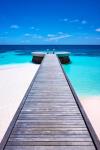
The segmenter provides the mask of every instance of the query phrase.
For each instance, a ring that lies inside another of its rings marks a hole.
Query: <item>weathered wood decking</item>
[[[68,80],[65,76],[63,72],[60,64],[56,56],[57,55],[49,54],[45,56],[45,57],[40,67],[25,96],[19,108],[16,113],[14,118],[5,135],[0,147],[0,150],[57,150],[92,150],[99,149],[99,142],[90,123],[87,118],[82,107],[75,94]]]

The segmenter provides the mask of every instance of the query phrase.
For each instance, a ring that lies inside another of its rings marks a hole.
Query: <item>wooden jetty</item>
[[[32,82],[21,103],[8,129],[2,141],[0,146],[0,150],[100,150],[100,144],[98,139],[85,113],[83,108],[80,103],[67,77],[66,76],[56,55],[52,54],[47,54],[44,58],[35,77]]]

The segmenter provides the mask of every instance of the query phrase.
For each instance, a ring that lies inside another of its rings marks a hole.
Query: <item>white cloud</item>
[[[71,36],[69,35],[60,35],[62,36],[58,36],[50,38],[49,39],[50,41],[55,40],[57,40],[67,38]]]
[[[24,36],[31,36],[31,34],[29,33],[25,33]]]
[[[70,22],[72,23],[76,23],[80,21],[77,19],[72,20]]]
[[[30,38],[38,39],[42,39],[43,37],[43,36],[36,34],[25,33],[24,36]]]
[[[45,38],[42,36],[37,34],[33,34],[32,37],[32,38],[39,39]]]
[[[11,25],[10,28],[13,29],[18,29],[20,27],[17,25]]]
[[[70,19],[64,18],[66,19],[64,19],[61,21],[72,23],[78,23],[78,22],[85,25],[86,23],[87,25],[87,21],[85,20],[73,19],[74,20]]]
[[[97,28],[96,31],[99,32],[100,32],[100,28]]]
[[[46,36],[51,37],[55,37],[55,35],[53,34],[49,34]]]
[[[39,39],[43,39],[43,36],[39,35],[36,37]]]
[[[32,26],[31,29],[34,30],[36,28]]]
[[[81,23],[83,24],[87,24],[87,21],[86,20],[82,20]]]
[[[29,28],[32,30],[39,31],[40,29],[33,26]]]
[[[58,34],[63,34],[63,32],[58,32]]]
[[[67,22],[69,20],[66,18],[62,19],[59,19],[59,21],[63,22]]]
[[[65,22],[67,22],[69,20],[66,18],[62,20]]]
[[[73,36],[66,33],[60,32],[56,33],[58,34],[49,34],[44,36],[39,34],[35,34],[25,33],[24,36],[29,38],[28,39],[28,40],[31,39],[29,40],[36,39],[40,39],[44,41],[58,41],[58,40],[67,38]]]
[[[65,33],[59,34],[59,33],[54,35],[50,34],[48,34],[52,36],[48,36],[46,40],[49,41],[58,41],[58,40],[67,38],[73,36]]]

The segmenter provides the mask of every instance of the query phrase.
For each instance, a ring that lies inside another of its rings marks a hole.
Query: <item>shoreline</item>
[[[39,65],[34,64],[30,63],[26,63],[24,64],[20,64],[8,65],[0,66],[0,100],[0,141],[1,141],[11,121],[23,98],[33,78],[39,67]]]
[[[99,95],[97,96],[87,96],[79,97],[79,98],[84,109],[93,127],[100,141],[100,96]]]

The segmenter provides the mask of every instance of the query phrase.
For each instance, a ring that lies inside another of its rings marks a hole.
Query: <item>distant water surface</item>
[[[69,51],[71,52],[71,56],[70,56],[72,63],[68,65],[63,65],[64,69],[70,80],[75,90],[79,96],[94,95],[100,95],[100,46],[96,45],[92,46],[94,45],[5,45],[1,45],[0,48],[0,65],[19,64],[31,62],[32,57],[31,52],[36,51],[46,51],[48,48],[51,53],[53,48],[56,51]]]
[[[78,45],[73,46],[75,45],[0,45],[0,65],[12,64],[21,63],[31,62],[32,57],[31,52],[36,51],[46,51],[48,48],[50,53],[53,50],[51,49],[55,49],[55,51],[70,51],[71,53],[71,55],[78,56],[100,56],[100,46],[91,46],[83,45],[85,46],[80,45],[76,46]]]

